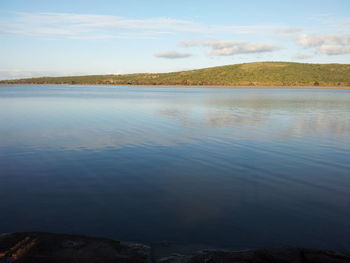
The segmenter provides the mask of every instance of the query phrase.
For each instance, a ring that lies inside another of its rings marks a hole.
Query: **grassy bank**
[[[85,84],[120,85],[209,85],[232,86],[337,86],[341,87],[350,86],[350,64],[311,64],[284,62],[257,62],[208,68],[188,71],[165,73],[110,75],[69,76],[67,77],[42,77],[0,81],[0,84]]]

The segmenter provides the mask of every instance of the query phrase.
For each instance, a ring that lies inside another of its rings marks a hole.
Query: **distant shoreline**
[[[329,90],[336,89],[350,89],[350,86],[286,86],[280,85],[276,86],[258,85],[241,85],[243,86],[237,85],[178,85],[180,84],[174,85],[164,85],[158,84],[160,85],[138,84],[57,84],[51,83],[47,84],[21,83],[0,83],[0,86],[28,85],[33,86],[100,86],[131,87],[135,86],[136,87],[156,87],[160,88],[165,87],[169,88],[170,87],[175,87],[180,88],[178,87],[189,88],[216,88],[239,89],[331,89]]]
[[[350,88],[350,64],[312,64],[285,62],[256,62],[250,63],[237,64],[177,72],[161,73],[110,74],[104,75],[71,76],[51,77],[40,77],[5,80],[0,81],[0,84],[51,84],[58,85],[62,84],[71,85],[104,85],[147,86],[182,86],[205,87],[242,88],[264,88],[268,87],[275,88],[328,88],[346,89]]]

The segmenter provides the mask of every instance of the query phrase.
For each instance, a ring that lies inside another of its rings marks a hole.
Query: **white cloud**
[[[0,69],[0,80],[5,80],[23,78],[29,78],[39,76],[45,76],[52,75],[52,76],[59,75],[55,72],[43,71],[34,71],[28,70],[12,69],[8,70],[4,69]]]
[[[63,13],[16,13],[13,17],[0,21],[0,33],[5,34],[10,34],[36,36],[50,36],[85,39],[124,38],[150,38],[159,37],[160,35],[173,34],[177,32],[204,34],[222,33],[235,34],[273,34],[281,26],[271,25],[233,25],[205,24],[187,20],[175,19],[163,17],[158,17],[142,19],[132,19],[118,16],[85,14]]]
[[[115,72],[111,71],[101,71],[97,70],[97,71],[92,69],[89,71],[82,71],[60,70],[48,70],[46,69],[38,70],[12,69],[0,69],[0,80],[7,80],[14,79],[27,78],[40,77],[44,77],[51,76],[49,77],[64,76],[92,75],[101,74],[115,74]],[[122,75],[122,72],[118,72],[118,74],[121,73]]]
[[[192,40],[181,41],[180,45],[184,47],[188,47],[201,46],[210,47],[212,50],[206,51],[207,55],[212,56],[228,56],[240,54],[258,53],[271,52],[280,49],[280,47],[273,45],[262,43],[251,43],[242,41],[222,40],[208,40],[204,41]]]
[[[186,30],[195,30],[195,26],[189,22],[174,19],[164,18],[156,18],[136,20],[116,16],[98,15],[72,14],[58,13],[38,13],[34,14],[28,13],[19,13],[16,17],[9,21],[0,21],[0,33],[7,34],[38,36],[53,36],[73,38],[80,38],[84,39],[89,38],[97,39],[110,38],[123,38],[146,37],[172,33],[167,31]]]
[[[278,34],[293,34],[302,32],[303,30],[302,28],[294,27],[287,27],[285,28],[280,28],[275,31]]]
[[[186,53],[174,51],[168,51],[166,52],[162,52],[154,54],[155,57],[171,59],[186,58],[191,56],[194,55],[190,53]]]
[[[300,54],[297,54],[292,58],[302,60],[312,58],[314,57],[314,54],[298,53]]]
[[[321,24],[322,27],[326,27],[330,30],[332,30],[329,32],[343,33],[347,33],[349,32],[350,24],[350,17],[340,17],[333,14],[323,14],[319,15],[316,15],[310,18],[318,24]]]
[[[345,54],[350,53],[350,34],[332,35],[309,35],[305,34],[297,37],[296,43],[306,48],[313,48],[317,52],[324,54],[330,55],[334,55]]]

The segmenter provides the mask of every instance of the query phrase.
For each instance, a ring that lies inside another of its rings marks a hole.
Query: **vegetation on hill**
[[[137,74],[113,75],[97,75],[81,76],[59,77],[48,77],[32,78],[0,81],[1,84],[91,84],[116,85],[120,84],[133,85],[220,85],[231,86],[240,85],[244,86],[249,85],[276,86],[350,86],[350,64],[311,64],[284,62],[258,62],[254,63],[250,63],[222,66],[195,70],[167,73]]]

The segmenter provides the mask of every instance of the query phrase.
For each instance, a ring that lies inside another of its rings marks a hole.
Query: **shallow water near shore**
[[[168,87],[68,86],[41,86],[1,85],[0,90],[0,232],[39,231],[85,234],[153,244],[174,244],[178,246],[248,248],[283,246],[313,247],[335,249],[349,249],[350,239],[350,90],[302,89],[240,89]]]

